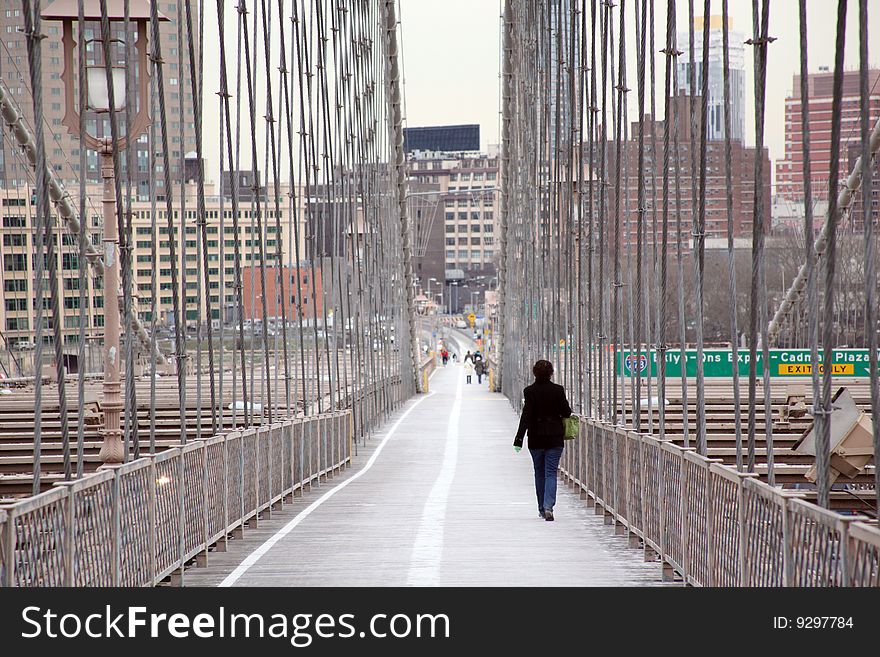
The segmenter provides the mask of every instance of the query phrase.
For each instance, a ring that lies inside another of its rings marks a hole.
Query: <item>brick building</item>
[[[810,142],[810,158],[812,182],[812,193],[815,200],[827,201],[831,154],[830,149],[833,82],[833,72],[826,69],[808,75]],[[776,163],[777,195],[791,201],[803,201],[804,170],[802,152],[803,143],[801,126],[802,108],[800,92],[800,75],[794,75],[792,82],[792,94],[786,98],[785,143],[785,157]],[[859,75],[857,71],[844,71],[841,108],[840,179],[844,179],[851,169],[848,152],[851,144],[860,144],[860,108]],[[872,129],[880,114],[880,69],[869,70],[868,87],[870,91],[869,102],[869,122]]]
[[[733,199],[733,232],[735,238],[752,237],[754,189],[755,149],[746,147],[740,141],[732,140],[731,147],[732,187],[728,189],[726,179],[726,148],[723,140],[708,140],[706,151],[706,172],[705,239],[727,238],[727,198]],[[697,129],[694,144],[694,163],[697,168],[692,168],[691,131],[688,102],[699,103],[699,98],[680,95],[673,98],[679,118],[679,148],[678,153],[683,247],[690,249],[692,242],[692,223],[699,206],[699,161],[700,155],[699,108],[696,106]],[[645,189],[646,197],[647,245],[653,242],[653,221],[655,208],[658,227],[657,243],[661,242],[660,227],[662,221],[664,162],[664,122],[645,115],[644,164],[646,171]],[[639,122],[632,122],[630,138],[624,142],[621,154],[621,241],[635,246],[637,238]],[[606,176],[611,184],[607,189],[607,221],[614,222],[616,194],[613,184],[616,164],[615,142],[608,142]],[[676,220],[675,167],[673,140],[670,136],[669,205],[669,245],[675,245],[674,232]],[[769,232],[771,225],[771,171],[768,151],[765,147],[763,154],[763,184],[765,232]],[[692,182],[697,185],[697,205],[693,204]],[[652,153],[651,135],[653,129],[657,152]],[[629,232],[625,230],[628,220]]]
[[[298,309],[301,302],[303,319],[310,319],[323,316],[323,305],[322,269],[316,265],[314,271],[310,265],[304,264],[297,267],[283,265],[285,302],[285,315],[288,321],[299,319]],[[242,269],[244,319],[264,319],[262,303],[263,286],[259,267],[252,266]],[[280,296],[277,267],[267,266],[265,270],[265,283],[266,309],[269,317],[281,318],[281,307],[276,301]]]

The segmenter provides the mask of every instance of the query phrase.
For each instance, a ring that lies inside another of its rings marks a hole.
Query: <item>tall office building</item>
[[[444,304],[451,312],[460,312],[468,305],[480,306],[484,295],[496,273],[495,259],[496,253],[495,230],[500,194],[499,165],[497,153],[460,152],[448,153],[415,151],[409,155],[408,175],[415,188],[436,190],[439,194],[437,208],[423,208],[426,213],[430,210],[432,217],[436,217],[424,238],[424,256],[416,260],[416,274],[424,289],[432,278],[440,279],[434,272],[443,269]]]
[[[179,0],[166,0],[158,3],[158,10],[170,20],[160,23],[161,46],[164,63],[164,89],[168,126],[172,181],[177,184],[185,176],[183,156],[195,150],[195,137],[192,93],[189,86],[190,74],[184,3]],[[65,90],[61,77],[64,70],[64,60],[61,23],[57,21],[44,21],[41,31],[48,37],[42,41],[43,109],[46,157],[56,174],[68,185],[78,185],[80,177],[79,164],[80,141],[62,124],[65,114]],[[21,3],[8,1],[0,4],[0,83],[22,113],[28,126],[33,129],[33,105]],[[0,187],[18,188],[32,185],[33,173],[15,141],[4,128],[3,144],[0,148]],[[139,198],[147,198],[149,194],[149,146],[147,137],[143,136],[136,143],[134,180]],[[88,183],[100,182],[100,167],[98,155],[90,149],[87,153],[85,177]],[[95,38],[99,35],[97,22],[88,24],[86,38]],[[96,132],[106,128],[91,115],[91,129]],[[155,184],[158,195],[162,196],[163,175],[159,173]],[[178,42],[178,19],[183,20],[183,44]],[[198,25],[197,2],[192,4],[194,25]],[[44,9],[51,9],[51,3],[44,3]],[[124,37],[120,23],[117,32]],[[198,36],[196,32],[196,49],[198,53]]]
[[[709,16],[708,93],[707,138],[711,140],[725,140],[723,68],[723,20],[721,16]],[[731,140],[743,143],[745,131],[745,82],[744,35],[732,30],[732,22],[728,17]],[[690,90],[690,69],[691,65],[688,32],[678,32],[677,45],[682,54],[678,61],[678,91],[689,95],[700,96],[702,91],[703,71],[703,39],[704,17],[694,17],[694,62],[695,90]]]
[[[831,119],[834,72],[824,67],[817,72],[808,75],[810,150],[813,201],[827,201],[831,154]],[[802,202],[804,191],[803,143],[801,126],[802,116],[802,105],[800,91],[801,82],[799,74],[792,79],[792,93],[786,98],[785,117],[785,157],[776,163],[777,196],[793,202]],[[854,160],[849,157],[850,145],[860,144],[860,109],[859,72],[855,71],[844,71],[842,93],[840,147],[837,156],[840,162],[839,179],[844,179],[849,173]],[[869,124],[872,129],[880,114],[880,69],[869,70],[868,81],[869,95]]]

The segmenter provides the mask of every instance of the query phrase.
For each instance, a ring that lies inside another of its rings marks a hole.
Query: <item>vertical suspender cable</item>
[[[877,375],[878,369],[875,296],[877,283],[876,272],[873,215],[872,173],[869,142],[868,43],[868,0],[859,0],[859,66],[860,88],[860,114],[863,215],[863,223],[865,234],[865,328],[869,360],[872,425],[874,443],[875,481],[876,509],[880,509],[880,468],[878,464],[880,452],[880,382]]]
[[[174,237],[173,206],[173,192],[170,175],[171,159],[168,142],[168,134],[164,87],[164,75],[158,16],[156,3],[151,3],[152,60],[156,79],[159,104],[159,119],[163,160],[166,225],[169,243],[171,268],[173,309],[175,326],[175,352],[178,387],[179,412],[181,420],[180,427],[181,442],[186,443],[186,430],[185,387],[186,383],[185,360],[185,341],[181,315],[180,290],[176,253],[176,241]],[[153,239],[159,239],[161,235],[156,235]]]
[[[837,233],[839,218],[837,194],[840,158],[839,152],[841,127],[844,55],[847,4],[846,0],[838,0],[836,45],[831,118],[831,134],[829,176],[828,243],[824,256],[824,322],[822,339],[823,349],[822,361],[825,365],[822,380],[822,405],[819,414],[822,419],[816,438],[818,504],[827,509],[830,503],[830,445],[832,402],[832,370],[835,328],[835,314],[834,310]],[[866,205],[870,201],[865,197]]]
[[[78,91],[79,127],[80,142],[79,153],[79,215],[83,222],[82,228],[78,233],[79,252],[78,257],[79,281],[79,312],[77,374],[77,396],[79,407],[77,434],[76,477],[81,478],[84,473],[84,444],[85,374],[86,370],[85,355],[86,327],[88,319],[87,307],[89,302],[88,296],[87,251],[90,241],[86,227],[88,223],[84,218],[86,214],[87,186],[86,151],[82,135],[86,134],[86,120],[85,115],[87,106],[85,85],[80,84]],[[85,48],[79,48],[77,53],[78,79],[85,80]],[[84,34],[84,0],[78,0],[78,11],[77,26],[78,34]]]
[[[695,304],[696,316],[695,320],[697,351],[696,368],[696,378],[697,398],[696,402],[697,438],[697,452],[703,456],[707,455],[705,416],[705,404],[703,344],[704,301],[703,297],[704,275],[705,226],[707,173],[706,158],[708,129],[709,29],[711,10],[711,0],[705,0],[704,4],[701,79],[701,99],[699,171],[699,193],[698,210],[694,215],[693,242],[693,251],[695,267]],[[693,150],[693,135],[691,145]],[[692,59],[691,71],[694,63]]]
[[[734,416],[734,425],[736,448],[736,466],[738,471],[743,471],[742,435],[740,397],[737,308],[737,292],[735,272],[733,196],[728,190],[732,190],[732,159],[730,79],[729,44],[729,23],[728,0],[722,0],[722,46],[723,68],[723,113],[725,141],[725,181],[728,192],[726,195],[727,229],[728,283],[730,303],[730,330]]]
[[[196,60],[193,33],[191,0],[185,0],[187,32],[190,36],[188,48],[191,88],[193,96],[193,112],[197,162],[197,229],[200,233],[203,274],[203,289],[200,298],[204,296],[205,313],[208,347],[208,366],[209,370],[212,430],[212,436],[219,431],[217,408],[213,340],[213,317],[209,279],[209,263],[204,186],[204,171],[202,133],[202,90],[198,76],[198,68]],[[200,327],[203,319],[200,313],[198,321]],[[180,120],[184,121],[186,117],[182,116]]]

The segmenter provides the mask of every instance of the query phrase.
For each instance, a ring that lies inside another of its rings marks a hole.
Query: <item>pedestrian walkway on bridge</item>
[[[616,536],[590,508],[560,482],[555,523],[537,517],[531,460],[525,451],[517,455],[511,447],[518,420],[506,397],[488,391],[488,385],[465,384],[461,364],[437,370],[430,383],[431,393],[414,398],[397,411],[357,455],[351,469],[326,484],[312,490],[237,541],[230,542],[226,553],[211,553],[208,568],[187,570],[184,583],[190,586],[406,586],[534,586],[645,586],[661,584],[656,563],[644,563],[641,551],[628,549],[626,537]]]

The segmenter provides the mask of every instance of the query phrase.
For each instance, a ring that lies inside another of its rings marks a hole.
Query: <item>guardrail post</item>
[[[615,428],[614,439],[615,452],[617,463],[614,471],[615,477],[615,515],[614,519],[615,535],[623,536],[629,533],[630,518],[624,518],[624,511],[628,512],[627,504],[630,481],[630,472],[628,455],[629,445],[628,433],[622,428]],[[622,482],[617,480],[622,469]],[[618,440],[622,434],[623,440]],[[622,450],[617,448],[622,444]]]
[[[111,576],[112,586],[121,586],[121,513],[122,499],[120,491],[120,484],[117,469],[113,468],[113,476],[111,488],[112,492],[112,525]]]
[[[687,585],[688,579],[688,548],[687,539],[690,529],[690,523],[688,523],[686,485],[686,472],[684,454],[684,450],[680,450],[678,459],[680,471],[679,473],[680,489],[679,497],[681,561],[682,572],[681,574],[685,585]]]
[[[789,501],[787,497],[781,495],[780,502],[782,509],[783,559],[783,587],[790,587],[795,586],[792,539],[791,532],[791,522],[789,505]]]
[[[201,471],[201,485],[203,505],[202,524],[202,552],[197,556],[196,561],[197,567],[206,567],[208,558],[209,521],[208,516],[209,497],[208,492],[208,454],[206,441],[203,439],[201,442],[202,466]]]
[[[183,587],[184,583],[185,526],[185,475],[183,445],[178,448],[178,509],[178,569],[171,576],[172,585]]]
[[[0,573],[0,588],[8,587],[12,587],[13,554],[14,555],[12,526],[14,522],[10,515],[0,508],[0,513],[3,517],[4,522],[0,524],[0,546],[4,549],[1,562],[5,568]]]
[[[641,470],[643,462],[642,434],[634,432],[631,434],[627,432],[626,442],[627,446],[627,472],[629,480],[626,487],[627,497],[627,513],[629,525],[629,547],[635,549],[640,548],[640,538],[634,529],[638,529],[644,535],[645,531],[644,514],[644,508],[642,490],[642,483],[643,479]],[[632,493],[633,481],[634,476],[638,486],[639,506],[641,515],[639,527],[634,527],[634,515],[631,508],[630,497]],[[631,467],[631,460],[628,456],[631,449],[637,449],[639,454],[638,471],[633,473]],[[631,441],[635,441],[635,445],[631,444]]]
[[[157,532],[156,528],[157,514],[156,473],[155,460],[151,454],[148,470],[148,522],[149,568],[149,574],[152,585],[155,586],[157,575],[156,551],[157,539]]]
[[[293,502],[293,498],[296,497],[296,474],[293,465],[296,461],[294,455],[294,451],[296,448],[296,420],[290,420],[290,452],[287,457],[287,466],[290,470],[290,501]]]
[[[577,440],[579,445],[579,450],[578,455],[579,459],[578,468],[581,485],[579,496],[581,500],[588,500],[587,448],[588,449],[587,443],[585,425],[584,421],[580,418],[578,436]]]
[[[67,494],[66,503],[67,508],[66,519],[66,528],[64,540],[64,586],[71,587],[75,586],[74,569],[74,555],[76,546],[75,535],[75,521],[74,496],[71,494],[68,482],[63,482]]]
[[[738,586],[743,587],[747,586],[747,565],[746,552],[747,548],[746,541],[747,530],[746,526],[745,499],[745,478],[741,476],[737,478],[737,512],[738,534],[738,551],[739,577]]]
[[[712,473],[707,463],[706,470],[705,493],[706,532],[707,534],[706,547],[707,553],[706,557],[707,561],[707,582],[702,583],[704,586],[715,587],[716,572],[716,562],[714,546],[715,545],[714,526],[714,500],[712,482]]]

